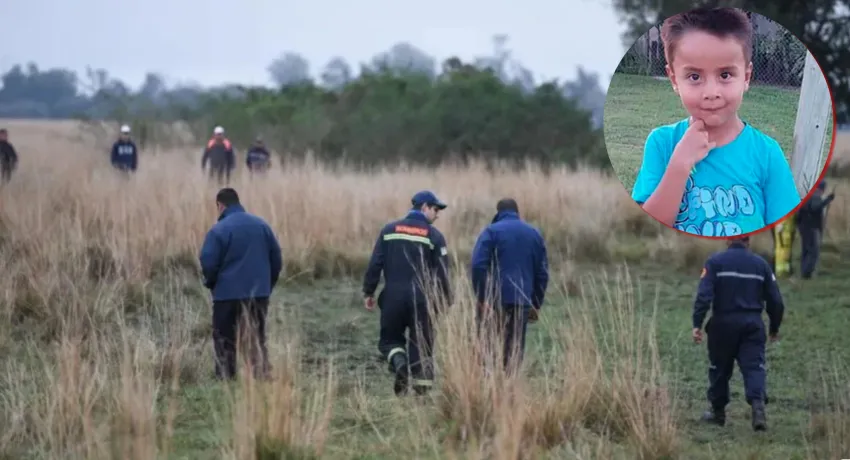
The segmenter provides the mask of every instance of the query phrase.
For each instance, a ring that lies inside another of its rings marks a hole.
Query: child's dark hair
[[[668,65],[672,64],[676,46],[681,37],[687,32],[694,30],[705,32],[720,38],[733,37],[741,43],[746,61],[750,61],[752,57],[753,29],[747,13],[737,8],[700,7],[667,18],[662,25],[661,34],[661,39],[664,46],[665,55]]]

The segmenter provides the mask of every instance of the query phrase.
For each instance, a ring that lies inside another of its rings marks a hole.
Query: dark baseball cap
[[[412,197],[411,202],[414,207],[418,207],[424,204],[433,205],[440,209],[445,209],[448,205],[438,199],[436,195],[433,192],[425,190],[427,191],[421,191],[417,193]]]

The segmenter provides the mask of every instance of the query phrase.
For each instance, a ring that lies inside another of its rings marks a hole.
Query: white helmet
[[[214,129],[214,134],[218,135],[219,134],[223,134],[224,132],[224,131],[223,127],[219,126],[216,126]]]
[[[129,126],[125,124],[121,126],[120,131],[123,134],[129,134],[131,130]]]

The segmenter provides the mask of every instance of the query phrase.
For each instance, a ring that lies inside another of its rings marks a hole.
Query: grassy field
[[[547,177],[532,167],[489,174],[483,168],[426,170],[413,168],[359,173],[309,163],[295,163],[254,184],[239,172],[234,182],[249,210],[266,218],[280,235],[287,271],[272,301],[269,331],[276,379],[269,383],[253,381],[245,372],[240,382],[226,386],[212,380],[211,310],[196,268],[196,254],[205,231],[215,221],[214,188],[198,172],[197,147],[142,155],[140,173],[126,182],[112,175],[103,146],[77,139],[75,124],[4,122],[21,154],[22,167],[0,197],[0,296],[0,458],[351,459],[440,458],[522,459],[539,458],[693,459],[846,458],[850,452],[850,397],[846,364],[850,354],[841,339],[848,328],[846,280],[850,273],[850,201],[841,193],[830,210],[821,275],[808,282],[782,280],[787,309],[782,342],[769,348],[769,432],[757,435],[750,428],[739,375],[732,379],[733,398],[727,428],[705,428],[695,421],[703,409],[707,363],[704,347],[690,342],[690,311],[701,262],[723,245],[686,236],[662,228],[632,203],[617,179],[589,171],[552,170]],[[393,397],[389,374],[377,354],[378,316],[361,308],[359,280],[379,225],[405,212],[412,192],[430,187],[451,206],[436,224],[446,233],[457,268],[453,271],[460,301],[438,321],[438,380],[435,392],[423,399]],[[481,344],[471,337],[471,309],[464,267],[476,235],[489,220],[497,199],[508,195],[516,197],[526,218],[542,229],[551,253],[552,283],[540,322],[531,326],[525,371],[516,379],[475,365]],[[756,250],[769,253],[770,236],[756,236]]]
[[[604,113],[604,131],[606,146],[615,172],[627,190],[631,191],[641,165],[645,140],[651,130],[659,126],[679,121],[687,116],[680,99],[673,91],[668,80],[644,76],[615,73],[609,86]],[[740,117],[776,140],[782,148],[790,162],[793,147],[794,129],[799,99],[799,90],[760,86],[753,86],[745,95],[740,111]],[[823,166],[829,152],[829,142],[824,146]],[[831,124],[827,133],[827,139],[831,141],[832,129]]]

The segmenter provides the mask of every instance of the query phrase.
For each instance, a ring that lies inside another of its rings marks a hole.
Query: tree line
[[[266,68],[275,86],[248,86],[232,84],[214,88],[186,87],[167,88],[162,77],[151,74],[136,92],[103,70],[87,71],[89,96],[77,91],[81,81],[73,72],[63,69],[40,70],[36,65],[16,66],[2,77],[3,87],[0,91],[0,117],[77,118],[132,124],[139,146],[170,143],[177,125],[188,128],[196,138],[205,139],[216,125],[224,126],[228,137],[243,149],[259,136],[275,151],[298,157],[309,152],[318,158],[369,167],[398,161],[432,165],[449,160],[494,159],[518,162],[533,160],[546,165],[583,163],[607,168],[608,164],[600,125],[604,94],[595,75],[580,70],[576,81],[558,81],[536,82],[531,72],[512,60],[504,47],[505,37],[496,37],[494,55],[465,62],[452,57],[437,65],[434,59],[408,44],[398,44],[362,66],[357,76],[339,57],[331,61],[317,80],[309,76],[306,59],[294,53],[285,53]]]

